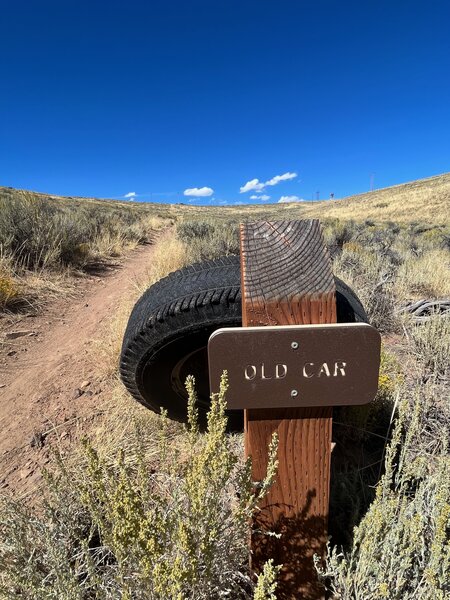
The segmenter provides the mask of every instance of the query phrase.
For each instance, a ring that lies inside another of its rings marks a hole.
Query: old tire
[[[124,337],[120,361],[120,372],[123,383],[136,400],[151,410],[159,412],[161,407],[166,409],[170,418],[181,421],[186,420],[186,411],[187,398],[183,383],[189,373],[195,376],[199,403],[198,407],[200,420],[204,423],[209,403],[209,389],[206,347],[209,336],[218,327],[241,326],[241,296],[240,265],[239,256],[230,256],[189,266],[172,273],[150,287],[138,301],[132,311]],[[367,316],[358,298],[346,284],[336,278],[338,322],[367,322]],[[233,410],[229,415],[230,429],[242,429],[242,413]]]

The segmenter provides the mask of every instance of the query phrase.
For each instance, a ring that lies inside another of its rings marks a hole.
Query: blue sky
[[[275,202],[285,196],[305,199],[339,197],[368,190],[371,185],[382,187],[450,171],[450,3],[444,0],[416,1],[190,0],[170,1],[0,0],[1,43],[0,64],[0,184],[63,195],[121,197],[134,192],[139,200],[212,203]]]

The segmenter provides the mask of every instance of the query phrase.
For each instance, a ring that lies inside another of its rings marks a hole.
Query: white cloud
[[[293,179],[297,177],[297,173],[293,172],[287,172],[281,175],[277,175],[265,182],[261,182],[256,178],[251,180],[247,182],[244,186],[240,187],[240,193],[243,193],[251,191],[261,191],[267,186],[272,186],[276,185],[281,182]]]
[[[252,195],[251,194],[250,199],[255,200],[268,201],[271,197],[271,196],[264,194],[260,195]]]
[[[135,198],[137,196],[136,192],[129,192],[122,197],[126,198]]]
[[[305,199],[304,199],[294,195],[290,195],[292,196],[282,196],[278,201],[278,203],[301,202],[305,201]]]
[[[243,193],[251,191],[259,191],[263,189],[265,184],[261,182],[259,182],[259,179],[255,178],[255,179],[248,181],[244,186],[240,187],[240,193]]]
[[[204,186],[206,187],[196,188],[189,188],[184,190],[184,195],[187,196],[203,197],[207,197],[211,196],[214,192],[213,188],[208,187]]]
[[[289,180],[294,179],[297,177],[297,173],[293,172],[287,172],[281,175],[278,175],[269,180],[265,183],[265,186],[272,186],[276,185],[282,181],[286,181]]]

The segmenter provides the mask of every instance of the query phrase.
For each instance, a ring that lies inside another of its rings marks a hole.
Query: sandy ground
[[[9,490],[23,498],[35,492],[41,477],[41,470],[50,460],[50,446],[55,440],[68,450],[72,442],[94,425],[104,411],[107,382],[101,374],[102,369],[95,359],[95,343],[101,335],[102,328],[124,297],[130,292],[135,281],[144,275],[149,266],[155,246],[147,245],[134,250],[119,265],[115,265],[102,275],[81,279],[75,297],[58,300],[37,316],[24,318],[6,327],[0,323],[0,490]]]

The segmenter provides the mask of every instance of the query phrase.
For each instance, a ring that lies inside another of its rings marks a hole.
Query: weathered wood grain
[[[246,454],[252,457],[254,481],[263,479],[267,465],[267,449],[273,433],[277,431],[279,438],[279,465],[277,480],[255,517],[255,527],[263,531],[274,531],[281,534],[280,539],[256,533],[252,537],[252,566],[257,573],[266,559],[274,558],[276,564],[283,564],[280,586],[276,596],[281,599],[317,599],[323,597],[323,588],[318,582],[313,563],[313,554],[324,555],[327,535],[332,414],[332,407],[315,408],[253,409],[245,411],[245,434]],[[320,223],[316,220],[301,221],[262,222],[241,224],[241,264],[243,319],[243,326],[331,323],[336,322],[335,286],[329,256],[324,244]]]

